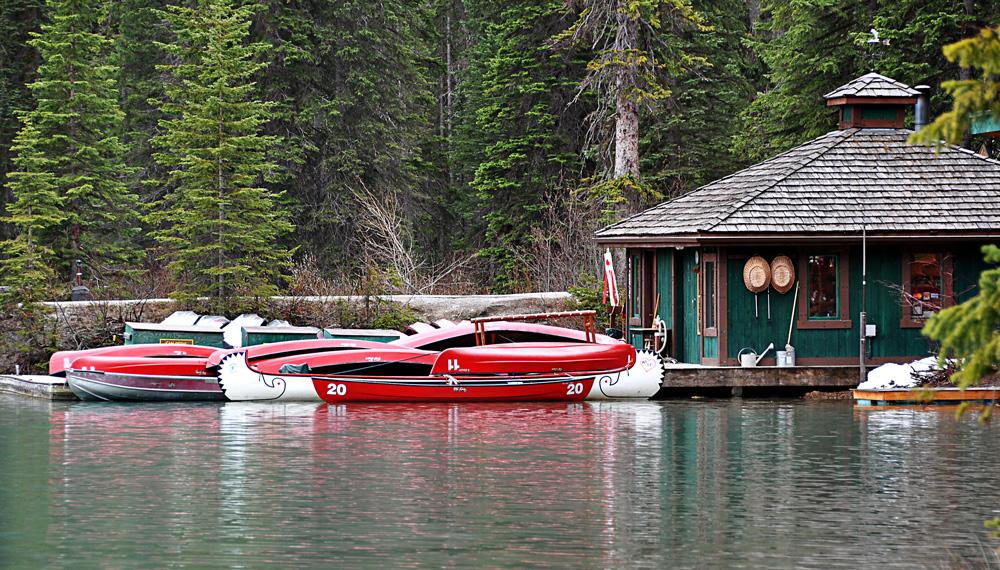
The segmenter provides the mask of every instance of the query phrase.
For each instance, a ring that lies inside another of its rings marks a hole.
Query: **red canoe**
[[[72,391],[82,400],[105,401],[118,400],[143,401],[155,400],[164,401],[188,401],[225,400],[216,376],[206,371],[206,357],[184,356],[166,358],[160,357],[95,354],[88,354],[74,358],[70,369],[66,371],[67,381]]]
[[[49,374],[55,376],[64,376],[66,370],[80,366],[74,366],[74,362],[79,358],[87,356],[104,356],[139,357],[157,359],[150,362],[160,362],[160,359],[196,357],[207,357],[220,350],[220,348],[196,345],[168,344],[136,344],[132,345],[121,345],[74,351],[58,351],[50,357]]]
[[[439,353],[383,345],[383,349],[355,350],[262,361],[252,366],[243,354],[236,353],[225,356],[220,369],[220,383],[229,400],[296,400],[336,402],[383,401],[410,402],[437,401],[490,401],[577,400],[601,396],[596,380],[606,378],[606,383],[612,383],[635,362],[635,349],[628,344],[558,343],[515,343],[447,349]]]

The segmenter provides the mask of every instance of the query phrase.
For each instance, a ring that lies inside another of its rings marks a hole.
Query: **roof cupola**
[[[916,104],[920,92],[902,83],[876,73],[872,72],[834,90],[823,97],[827,100],[827,106],[840,106],[839,129],[858,128],[883,128],[904,129],[907,106]]]

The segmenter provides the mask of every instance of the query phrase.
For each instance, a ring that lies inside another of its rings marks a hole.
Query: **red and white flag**
[[[609,249],[607,249],[604,258],[604,270],[605,274],[604,281],[604,289],[602,301],[605,304],[609,304],[613,307],[618,306],[619,302],[618,296],[617,283],[613,263],[612,256]]]

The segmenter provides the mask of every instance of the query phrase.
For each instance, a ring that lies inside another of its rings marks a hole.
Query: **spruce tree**
[[[654,110],[643,115],[641,121],[643,125],[640,148],[642,180],[661,196],[673,198],[749,165],[745,158],[735,155],[731,150],[733,127],[731,120],[750,104],[754,92],[752,83],[758,68],[753,62],[752,54],[740,44],[751,30],[750,13],[745,0],[691,0],[692,8],[700,14],[709,30],[686,28],[675,33],[675,41],[686,54],[706,60],[707,64],[694,69],[683,69],[669,78],[666,85],[672,96]]]
[[[63,201],[59,195],[52,168],[54,161],[40,150],[42,140],[30,120],[26,118],[26,123],[14,143],[11,150],[16,153],[15,163],[18,169],[10,175],[9,187],[16,197],[16,201],[7,205],[8,216],[3,219],[19,230],[16,236],[0,244],[6,256],[2,261],[5,285],[9,287],[10,299],[17,303],[27,304],[52,299],[56,289],[55,253],[50,245],[44,238],[65,222],[66,216],[62,213]]]
[[[5,203],[12,201],[6,188],[8,172],[17,168],[13,161],[17,153],[10,148],[23,123],[17,118],[17,112],[28,110],[34,105],[27,85],[37,67],[36,52],[28,43],[31,31],[38,31],[40,25],[42,0],[0,0],[0,200]],[[16,229],[7,224],[0,224],[0,239],[8,239]]]
[[[472,223],[484,233],[479,236],[479,256],[489,260],[492,273],[486,276],[493,292],[515,292],[530,283],[527,273],[533,230],[540,222],[546,196],[557,204],[565,204],[578,179],[581,163],[582,126],[587,109],[585,105],[570,105],[577,86],[584,76],[586,61],[574,50],[556,50],[547,45],[549,38],[565,29],[567,16],[559,0],[521,1],[499,5],[494,2],[466,2],[466,8],[472,16],[469,24],[480,40],[472,50],[467,84],[462,86],[466,107],[459,130],[463,138],[458,162],[474,166],[474,179],[470,184],[475,202]]]
[[[428,25],[425,19],[432,3],[422,0],[390,0],[375,2],[363,0],[268,3],[250,32],[273,45],[272,64],[261,72],[258,85],[262,98],[276,103],[274,120],[265,127],[266,133],[281,136],[283,143],[274,157],[286,171],[296,227],[296,239],[309,247],[330,274],[364,266],[363,241],[353,213],[359,211],[355,191],[365,187],[377,195],[395,194],[394,199],[406,205],[408,215],[413,215],[413,202],[420,198],[421,169],[430,167],[422,161],[421,145],[428,135],[431,114],[438,108],[429,91],[428,39],[423,37]]]
[[[49,3],[51,23],[45,24],[30,43],[39,50],[42,59],[35,81],[29,85],[37,102],[36,109],[21,115],[27,127],[22,131],[21,152],[31,153],[18,161],[23,168],[33,164],[35,171],[24,171],[14,189],[27,188],[25,178],[45,175],[63,209],[63,216],[58,223],[36,228],[32,243],[52,249],[58,272],[67,276],[75,260],[82,259],[95,271],[121,270],[130,253],[130,241],[135,232],[133,220],[135,199],[127,190],[125,180],[130,171],[121,164],[123,148],[114,131],[122,115],[117,105],[114,88],[116,67],[107,63],[110,41],[95,31],[98,21],[97,4],[91,0],[54,0]]]
[[[200,0],[192,7],[172,6],[160,14],[172,24],[177,40],[161,47],[176,58],[177,64],[157,66],[175,79],[165,86],[166,96],[159,107],[168,118],[160,121],[165,133],[153,142],[161,151],[154,155],[157,161],[169,169],[168,194],[152,204],[153,211],[145,218],[157,228],[153,234],[166,250],[165,258],[177,284],[174,298],[187,299],[212,294],[220,302],[232,296],[262,296],[275,294],[292,252],[276,243],[279,238],[293,229],[279,201],[282,195],[259,185],[276,169],[267,152],[277,139],[259,134],[273,105],[255,98],[252,76],[267,64],[255,60],[269,47],[262,43],[246,43],[253,7],[235,7],[226,0]]]
[[[671,96],[668,80],[701,64],[701,60],[684,51],[676,32],[689,27],[702,28],[700,15],[693,11],[688,0],[576,0],[569,4],[581,7],[577,21],[556,39],[560,42],[588,43],[597,50],[596,56],[588,63],[588,74],[580,86],[581,91],[590,90],[596,94],[597,110],[590,118],[591,131],[599,136],[590,138],[590,142],[599,141],[607,124],[613,124],[614,136],[607,136],[600,146],[609,156],[613,148],[614,158],[602,181],[593,187],[593,193],[604,196],[610,207],[611,223],[618,215],[637,212],[659,197],[651,193],[640,177],[640,119],[643,109],[654,110],[656,102],[665,100]]]

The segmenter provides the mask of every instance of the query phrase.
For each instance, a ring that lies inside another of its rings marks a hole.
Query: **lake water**
[[[985,520],[1000,516],[998,425],[979,425],[973,414],[956,421],[952,408],[858,408],[853,403],[791,400],[700,400],[647,402],[424,405],[120,404],[40,401],[0,395],[0,568],[453,568],[1000,568]]]

